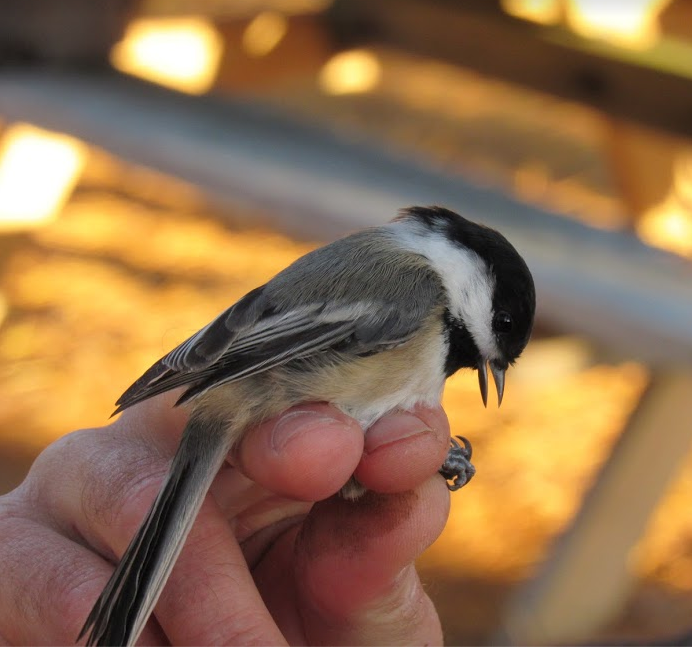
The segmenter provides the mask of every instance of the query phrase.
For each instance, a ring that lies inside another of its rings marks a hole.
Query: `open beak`
[[[505,375],[506,369],[499,366],[495,362],[490,362],[490,367],[494,380],[498,397],[498,407],[501,405],[504,391]],[[487,408],[488,388],[488,384],[487,361],[480,360],[477,368],[478,370],[479,384],[483,403]]]

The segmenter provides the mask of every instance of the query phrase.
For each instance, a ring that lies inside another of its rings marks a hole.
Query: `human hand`
[[[239,469],[224,465],[215,481],[140,642],[147,644],[434,644],[442,641],[439,619],[415,572],[413,561],[442,532],[450,502],[446,484],[437,472],[448,451],[449,423],[441,409],[417,409],[415,414],[397,413],[383,418],[370,429],[366,439],[357,423],[327,404],[299,406],[247,433],[231,460]],[[95,601],[157,494],[187,418],[184,410],[171,407],[176,394],[165,394],[130,409],[111,425],[68,435],[44,450],[21,487],[0,499],[0,644],[72,644]],[[334,495],[353,473],[371,491],[353,503]]]

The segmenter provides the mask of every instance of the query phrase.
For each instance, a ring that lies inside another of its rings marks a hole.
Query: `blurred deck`
[[[281,109],[283,87],[275,91],[273,106],[261,101],[218,96],[190,97],[116,74],[3,69],[0,73],[0,119],[25,121],[74,135],[123,159],[185,181],[223,208],[231,226],[266,224],[302,239],[330,239],[356,228],[382,222],[406,204],[443,204],[504,231],[526,258],[536,277],[541,328],[589,337],[599,348],[598,361],[644,360],[657,368],[652,388],[629,431],[616,444],[614,435],[634,406],[646,377],[637,365],[593,366],[587,361],[568,379],[522,383],[518,367],[517,399],[505,402],[502,412],[476,421],[470,393],[456,380],[450,386],[447,407],[465,430],[485,431],[477,454],[489,457],[484,486],[458,500],[449,529],[427,563],[439,587],[452,587],[465,610],[445,609],[448,626],[468,640],[482,638],[492,622],[469,628],[463,624],[476,604],[498,610],[497,602],[475,601],[475,592],[493,587],[494,560],[482,551],[490,546],[513,553],[514,565],[501,572],[524,578],[539,558],[535,544],[546,543],[568,524],[592,478],[602,475],[541,579],[534,584],[532,601],[514,607],[518,615],[545,613],[545,627],[557,618],[574,605],[573,621],[583,630],[604,620],[629,589],[626,557],[689,443],[690,425],[659,414],[690,411],[685,395],[692,354],[692,267],[684,259],[650,248],[626,231],[605,231],[516,200],[498,188],[482,187],[457,172],[446,171],[414,147],[385,145],[362,133],[338,132]],[[15,410],[1,408],[12,470],[5,473],[8,481],[18,478],[40,443],[20,451],[14,447],[27,419],[37,429],[52,428],[51,412],[72,407],[62,420],[66,426],[94,422],[95,403],[74,403],[76,392],[84,398],[99,389],[99,406],[107,408],[116,374],[126,383],[179,333],[204,322],[215,310],[276,270],[299,251],[278,238],[237,240],[203,219],[163,209],[153,217],[143,208],[133,215],[94,201],[88,192],[79,194],[57,224],[18,241],[10,262],[14,314],[2,349],[20,376],[4,376],[17,394]],[[675,122],[678,131],[688,127],[686,102],[672,102],[663,116],[647,105],[630,105],[626,93],[613,97],[622,109],[644,109],[649,119]],[[171,298],[141,337],[107,316],[142,311]],[[595,557],[606,560],[613,587],[597,613],[578,604],[598,599],[589,593],[604,571]],[[446,579],[445,551],[464,550],[465,585],[455,575]],[[68,341],[66,355],[58,357],[49,337],[73,334],[84,325],[83,349]],[[274,266],[230,271],[227,258],[251,256],[248,267],[278,253]],[[74,285],[75,293],[35,300],[36,285]],[[676,437],[650,461],[646,460],[661,426]],[[159,258],[150,253],[148,234],[167,228]],[[635,514],[617,514],[624,492],[639,503]],[[601,533],[615,515],[619,524],[608,532],[608,550],[600,550]],[[550,508],[552,490],[569,503],[556,512]],[[537,637],[518,622],[513,635],[518,640]],[[593,380],[589,397],[575,385],[586,376]],[[171,323],[170,316],[184,308],[195,316]],[[528,528],[542,513],[551,521],[541,529]],[[671,375],[679,375],[683,390],[665,386]],[[553,398],[551,416],[542,412],[545,396]],[[189,277],[180,274],[176,261],[193,268]],[[505,597],[509,584],[504,579],[494,593]],[[113,288],[113,300],[102,296],[105,282]],[[578,573],[565,584],[561,576],[571,568]],[[207,264],[194,255],[217,253]],[[520,508],[532,500],[535,517]],[[681,374],[668,373],[672,365],[684,367]],[[133,236],[142,236],[142,247],[130,243]],[[526,539],[533,531],[541,537],[533,544]],[[600,466],[613,446],[610,463]],[[51,392],[38,395],[41,384]]]

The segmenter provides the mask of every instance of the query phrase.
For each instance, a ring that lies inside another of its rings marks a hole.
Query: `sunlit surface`
[[[569,25],[577,33],[588,38],[596,38],[608,40],[618,45],[634,48],[645,48],[654,44],[659,36],[658,16],[670,0],[632,0],[618,1],[596,0],[567,0],[567,16]]]
[[[123,40],[116,44],[111,53],[111,63],[122,71],[175,89],[194,94],[200,94],[209,90],[215,79],[223,51],[223,39],[209,20],[199,17],[177,17],[173,18],[140,18],[133,21],[128,27]]]
[[[646,211],[637,223],[637,232],[642,239],[649,244],[669,250],[682,255],[692,257],[692,153],[687,152],[679,155],[675,161],[673,173],[673,184],[667,197],[660,203]]]
[[[692,213],[683,206],[674,196],[646,212],[637,225],[637,231],[641,238],[649,244],[683,255],[692,257]]]
[[[352,50],[334,55],[324,66],[320,72],[319,77],[320,88],[327,94],[335,95],[364,93],[374,89],[379,83],[381,76],[381,67],[378,59],[374,53],[366,50]]]
[[[561,0],[501,0],[502,8],[509,14],[515,17],[547,25],[554,24],[560,21],[562,14]]]
[[[28,124],[15,124],[6,130],[0,144],[0,230],[17,229],[39,225],[55,217],[69,196],[77,181],[85,160],[86,148],[82,142],[69,136],[44,130]]]
[[[584,38],[605,40],[619,46],[637,49],[645,49],[655,44],[660,34],[658,17],[671,0],[511,0],[501,0],[502,9],[512,16],[544,25],[555,25],[566,21],[566,26]]]
[[[270,53],[281,41],[285,35],[288,29],[288,20],[284,15],[273,11],[264,11],[259,14],[251,21],[243,32],[242,41],[242,45],[244,50],[248,55],[256,57],[264,56]]]

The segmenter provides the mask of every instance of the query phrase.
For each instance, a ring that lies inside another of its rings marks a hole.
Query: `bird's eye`
[[[503,311],[499,311],[494,316],[492,325],[495,332],[500,333],[507,333],[511,331],[513,326],[513,321],[511,316],[507,312]]]

